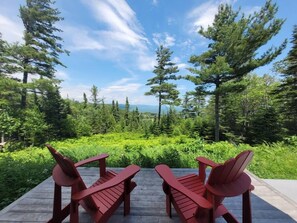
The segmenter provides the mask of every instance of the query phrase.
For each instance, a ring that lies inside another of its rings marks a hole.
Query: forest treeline
[[[20,7],[20,16],[24,25],[23,43],[9,43],[0,37],[0,124],[1,143],[6,142],[4,149],[10,151],[33,145],[41,145],[48,141],[87,136],[100,133],[123,132],[140,132],[146,137],[152,135],[187,135],[191,137],[201,137],[210,141],[228,140],[237,143],[257,144],[265,142],[269,143],[281,140],[297,135],[297,25],[293,30],[293,34],[290,41],[292,46],[286,58],[275,63],[275,69],[282,77],[275,77],[270,73],[260,76],[252,72],[257,68],[272,62],[286,47],[286,39],[279,47],[272,47],[260,54],[259,49],[268,44],[270,39],[278,33],[285,20],[276,18],[277,5],[268,0],[259,11],[247,16],[238,11],[234,11],[230,5],[220,5],[212,25],[205,29],[201,28],[198,33],[209,40],[208,50],[199,55],[192,55],[189,60],[193,67],[188,68],[189,74],[184,76],[178,75],[178,68],[171,60],[172,51],[164,46],[159,46],[156,52],[156,65],[153,72],[155,76],[146,82],[150,89],[145,95],[154,95],[158,99],[159,110],[157,114],[149,113],[140,113],[137,108],[131,111],[128,97],[124,109],[120,109],[117,99],[108,104],[104,100],[104,95],[100,96],[100,89],[94,84],[90,91],[92,96],[88,99],[84,92],[83,101],[63,99],[60,94],[60,81],[55,78],[56,66],[64,66],[58,55],[70,53],[62,47],[62,38],[57,35],[62,31],[54,25],[63,19],[51,0],[27,0],[25,5]],[[179,78],[193,82],[195,88],[188,91],[184,96],[180,97],[177,86]],[[169,111],[161,111],[162,105],[170,105]],[[178,112],[173,108],[181,105],[182,111]]]

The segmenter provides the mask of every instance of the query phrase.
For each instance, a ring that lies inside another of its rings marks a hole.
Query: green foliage
[[[247,145],[241,144],[237,146],[226,142],[222,142],[209,144],[200,138],[193,139],[186,136],[168,137],[162,136],[146,138],[141,134],[137,133],[113,133],[104,135],[100,134],[78,139],[69,139],[62,141],[54,141],[49,143],[55,148],[75,162],[90,157],[103,153],[108,153],[109,155],[107,162],[108,167],[124,167],[133,163],[147,168],[152,168],[161,163],[165,163],[172,167],[183,168],[197,168],[197,163],[194,159],[198,156],[204,156],[217,162],[223,162],[228,159],[235,156],[243,150],[250,149],[254,151],[255,155],[249,168],[250,171],[262,178],[297,179],[297,159],[296,155],[297,149],[297,142],[296,137],[289,138],[284,142],[275,143],[270,145],[264,144],[253,147]],[[50,176],[54,162],[49,152],[44,148],[31,147],[20,151],[0,153],[0,189],[1,203],[0,208],[2,208],[45,179]],[[99,165],[96,163],[91,166]]]
[[[50,0],[26,0],[26,4],[24,6],[20,6],[20,16],[23,22],[25,28],[24,37],[25,43],[22,57],[23,56],[25,60],[24,71],[33,74],[37,74],[51,78],[54,76],[55,69],[54,68],[55,65],[63,65],[59,60],[59,54],[64,53],[69,54],[68,51],[63,49],[61,44],[62,38],[56,35],[63,30],[56,27],[55,24],[63,19],[60,15],[59,10],[54,8],[54,1]]]
[[[45,121],[44,113],[42,113],[36,108],[32,109],[26,109],[24,112],[24,119],[23,123],[21,127],[21,135],[26,143],[33,146],[35,145],[39,145],[43,143],[47,140],[46,135],[47,135],[47,131],[49,128],[46,122]]]
[[[1,196],[2,197],[0,205],[0,210],[11,202],[16,199],[48,177],[50,176],[54,163],[49,154],[45,149],[33,148],[33,147],[24,150],[10,153],[10,152],[0,154],[0,178],[1,182],[0,186]]]
[[[62,42],[62,38],[58,36],[58,33],[63,31],[56,27],[56,22],[63,20],[58,9],[53,8],[55,2],[51,0],[26,0],[26,4],[19,7],[20,17],[25,27],[24,34],[24,44],[16,44],[12,52],[12,56],[16,59],[13,64],[18,71],[23,73],[22,81],[23,85],[22,88],[21,105],[23,109],[27,106],[27,92],[28,88],[27,84],[30,75],[40,75],[40,77],[46,77],[50,79],[54,79],[54,75],[56,71],[55,66],[60,65],[65,67],[59,59],[59,55],[63,53],[69,54],[69,51],[63,49],[61,42]]]
[[[156,52],[157,56],[157,64],[153,72],[157,75],[156,76],[148,80],[146,85],[151,86],[150,91],[145,93],[145,95],[152,95],[158,98],[159,104],[158,103],[159,108],[158,113],[158,124],[160,124],[161,114],[161,105],[167,104],[170,105],[179,105],[180,103],[178,96],[179,93],[175,84],[169,83],[170,80],[177,80],[177,76],[174,74],[179,71],[177,66],[171,60],[171,56],[173,52],[170,51],[170,49],[160,45]]]
[[[274,92],[277,96],[279,100],[281,109],[280,112],[284,114],[285,126],[288,130],[289,134],[296,134],[297,130],[297,65],[296,67],[297,61],[297,25],[295,25],[294,28],[291,43],[292,43],[292,47],[287,56],[284,60],[280,61],[281,66],[278,67],[277,71],[283,74],[283,78],[280,85],[279,85],[277,90]]]
[[[249,74],[240,81],[235,83],[232,81],[224,84],[224,88],[236,88],[238,87],[244,89],[237,92],[223,94],[221,108],[223,111],[221,117],[221,128],[223,139],[227,139],[237,143],[243,142],[251,144],[266,142],[274,142],[280,140],[283,135],[283,131],[281,122],[281,118],[275,98],[275,96],[271,94],[275,89],[278,83],[274,78],[268,75],[260,76],[253,74]]]
[[[157,160],[157,163],[162,163],[166,164],[170,167],[180,167],[181,165],[181,160],[179,152],[177,149],[170,147],[168,147],[163,150],[162,154],[159,155],[156,160]]]
[[[11,79],[5,76],[1,76],[1,73],[0,75],[0,109],[6,109],[8,108],[13,109],[17,109],[19,106],[19,100],[21,92],[20,91],[20,85],[17,80]]]
[[[270,143],[278,141],[281,139],[282,128],[279,122],[279,116],[276,111],[273,107],[267,107],[269,108],[264,108],[259,110],[255,116],[253,120],[251,120],[250,127],[252,129],[249,134],[250,142],[255,143],[269,142]]]
[[[43,92],[43,95],[39,103],[40,110],[44,115],[45,120],[48,126],[48,134],[52,139],[56,139],[75,136],[74,130],[69,118],[68,119],[68,114],[70,114],[70,107],[67,101],[63,100],[59,92],[59,88],[55,86],[50,86],[47,90]]]
[[[250,16],[238,16],[239,12],[233,11],[231,5],[220,5],[216,16],[212,25],[205,29],[201,27],[199,34],[211,41],[209,45],[209,50],[197,56],[195,55],[191,56],[190,61],[194,67],[189,69],[193,75],[189,75],[184,78],[194,83],[199,91],[205,94],[215,94],[215,140],[219,141],[220,125],[220,98],[223,93],[227,93],[228,89],[222,87],[223,84],[232,80],[239,80],[248,73],[261,66],[268,64],[280,54],[286,45],[286,40],[279,48],[270,48],[258,57],[258,52],[261,46],[265,45],[269,40],[279,32],[284,20],[275,18],[277,11],[277,5],[268,0],[261,10]]]

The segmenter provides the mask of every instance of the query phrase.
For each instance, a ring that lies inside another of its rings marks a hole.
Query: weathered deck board
[[[123,217],[123,207],[121,206],[111,218],[109,223],[178,223],[180,221],[173,208],[173,219],[168,218],[165,211],[165,196],[162,190],[162,181],[153,169],[142,169],[134,179],[138,185],[131,194],[131,210],[130,215]],[[53,181],[50,177],[19,199],[1,211],[0,212],[0,222],[10,223],[11,222],[45,222],[51,218],[53,197]],[[285,197],[271,187],[263,181],[252,175],[251,176],[256,189],[253,191],[252,200],[253,222],[258,223],[290,223],[297,222],[297,205],[289,199]],[[240,220],[241,214],[241,197],[238,197],[230,199],[226,199],[225,203]],[[98,168],[80,168],[80,171],[85,181],[90,184],[98,178]],[[179,176],[197,171],[193,169],[173,169],[175,175]],[[92,222],[89,216],[80,208],[80,222]],[[66,187],[63,191],[63,200],[65,205],[69,200],[70,192]],[[225,222],[223,219],[219,219],[215,222]],[[65,222],[70,222],[67,218]],[[115,168],[116,171],[121,170]]]

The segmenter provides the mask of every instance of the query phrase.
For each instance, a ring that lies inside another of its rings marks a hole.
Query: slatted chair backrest
[[[232,183],[233,182],[240,177],[251,160],[253,156],[253,152],[249,150],[247,150],[242,152],[235,157],[228,160],[224,163],[215,167],[212,169],[207,182],[210,185],[216,185]]]
[[[68,158],[63,156],[52,147],[48,145],[47,146],[47,147],[52,155],[56,161],[57,163],[66,175],[70,177],[75,178],[80,177],[80,176],[74,165],[74,162]]]
[[[65,157],[49,145],[46,145],[52,155],[63,172],[66,176],[78,180],[74,180],[75,184],[71,185],[72,188],[71,193],[73,194],[79,191],[83,190],[87,188],[80,175],[75,166],[73,161],[66,157]],[[95,203],[95,202],[92,197],[93,196],[91,196],[84,199],[84,203],[90,208],[92,209],[96,209],[98,208]],[[60,186],[64,186],[66,185],[62,185]]]

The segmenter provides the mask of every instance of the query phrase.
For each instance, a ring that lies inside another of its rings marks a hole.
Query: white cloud
[[[214,19],[214,17],[218,10],[218,4],[213,2],[214,1],[208,1],[198,6],[188,13],[188,18],[192,20],[192,24],[195,32],[201,27],[206,28],[210,25],[211,25]]]
[[[121,94],[122,96],[129,93],[133,92],[137,92],[141,86],[141,84],[137,83],[127,83],[129,84],[121,85],[113,85],[106,88],[103,88],[102,91],[103,95],[108,95],[109,97],[114,94]]]
[[[124,104],[127,96],[130,104],[152,104],[152,105],[156,104],[156,100],[155,97],[149,96],[145,96],[144,94],[146,90],[148,90],[146,86],[145,85],[141,83],[135,81],[137,80],[134,77],[130,78],[124,78],[120,80],[110,84],[110,85],[102,88],[100,92],[100,93],[107,103],[112,101],[113,100],[117,100],[119,103]]]
[[[246,7],[242,9],[244,10],[242,10],[244,14],[249,15],[250,15],[256,12],[260,11],[261,7],[262,6],[255,6],[251,7]]]
[[[178,64],[177,65],[180,70],[182,69],[185,69],[187,66],[188,65],[184,63],[180,63]]]
[[[192,24],[193,30],[190,31],[193,32],[197,32],[202,26],[202,28],[206,28],[212,24],[214,20],[214,18],[218,11],[218,6],[221,4],[233,4],[238,0],[221,0],[213,1],[215,0],[210,0],[195,8],[188,13],[188,19],[192,20]]]
[[[91,31],[84,27],[73,27],[65,25],[63,27],[63,31],[62,36],[63,34],[66,38],[67,42],[70,40],[71,43],[68,43],[71,46],[68,46],[69,50],[72,51],[91,50],[101,50],[105,49],[105,46],[103,45],[93,37],[93,31]]]
[[[15,21],[6,16],[0,14],[0,25],[1,29],[0,31],[2,34],[2,38],[10,43],[15,42],[22,42],[23,40],[22,41],[23,32],[24,28],[21,22],[22,21]]]
[[[88,98],[90,95],[90,90],[92,86],[84,85],[81,84],[77,85],[72,85],[65,83],[67,82],[62,82],[61,85],[60,93],[63,98],[66,98],[73,99],[78,101],[82,101],[83,99],[83,94],[84,92],[87,96]]]
[[[106,103],[111,103],[112,100],[117,100],[119,103],[124,104],[127,96],[129,99],[129,104],[141,104],[154,105],[157,103],[155,97],[151,96],[145,96],[144,93],[147,90],[143,84],[136,82],[134,77],[130,78],[124,78],[109,85],[101,88],[99,86],[99,98],[103,98]],[[67,98],[72,99],[79,101],[83,101],[84,92],[89,100],[91,96],[90,90],[92,86],[88,85],[80,85],[82,84],[75,85],[71,85],[68,83],[62,82],[61,86],[60,93],[63,98]]]
[[[12,76],[10,77],[16,78],[20,80],[24,79],[23,78],[23,73],[19,72],[13,74],[9,74]],[[31,82],[32,80],[32,75],[29,75],[28,78],[28,82]]]
[[[137,59],[137,64],[139,65],[139,69],[143,71],[151,71],[153,70],[155,65],[156,65],[156,61],[154,56],[149,56],[145,54],[140,54]]]
[[[158,4],[158,0],[152,0],[152,4],[155,6],[159,5]]]
[[[105,36],[110,38],[114,34],[122,38],[115,38],[119,41],[128,45],[136,47],[141,46],[147,42],[147,40],[142,32],[142,28],[139,23],[136,17],[135,13],[130,7],[124,0],[107,0],[103,1],[91,0],[83,0],[84,3],[89,6],[91,11],[92,11],[94,16],[98,22],[105,24],[107,26],[107,30],[104,30],[103,33]]]
[[[183,69],[187,67],[187,64],[181,62],[181,59],[179,57],[175,57],[172,59],[172,63],[173,62],[177,65],[179,69]]]
[[[55,73],[55,76],[57,79],[65,81],[65,80],[69,80],[70,79],[68,74],[66,72],[59,70]]]
[[[175,39],[172,35],[171,37],[168,33],[153,33],[153,40],[154,42],[157,46],[162,45],[166,47],[174,46],[175,44]]]
[[[68,39],[70,39],[71,46],[67,47],[72,51],[87,50],[95,52],[95,55],[102,59],[112,60],[117,63],[122,67],[129,65],[129,69],[134,68],[148,71],[151,67],[152,54],[148,47],[150,43],[146,37],[134,11],[130,7],[125,0],[81,0],[88,8],[98,24],[98,29],[91,30],[86,27],[62,26]],[[141,63],[145,60],[146,64]]]

